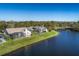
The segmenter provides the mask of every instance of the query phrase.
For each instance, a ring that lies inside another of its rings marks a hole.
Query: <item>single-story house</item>
[[[44,32],[48,32],[48,29],[46,27],[42,26],[36,26],[32,28],[37,32],[41,33]]]
[[[32,32],[34,30],[32,26],[26,28],[28,29],[28,30]]]
[[[21,27],[23,28],[7,28],[3,31],[5,35],[6,33],[8,35],[12,38],[16,38],[23,37],[30,37],[32,33],[31,34],[31,30],[30,32],[26,27]]]

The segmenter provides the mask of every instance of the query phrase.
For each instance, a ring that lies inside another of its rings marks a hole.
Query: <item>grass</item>
[[[49,32],[48,32],[36,35],[35,34],[31,36],[33,37],[27,38],[22,38],[21,40],[17,40],[15,41],[11,40],[11,39],[7,41],[7,42],[2,44],[1,46],[0,44],[0,55],[4,55],[5,54],[13,51],[20,48],[28,45],[33,44],[40,41],[45,40],[48,38],[53,37],[59,34],[57,33],[59,32],[53,31]]]

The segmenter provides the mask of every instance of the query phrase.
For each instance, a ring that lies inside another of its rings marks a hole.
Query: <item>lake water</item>
[[[31,45],[27,47],[24,47],[15,51],[5,55],[19,56],[28,56],[26,55],[31,56],[79,56],[79,32],[71,31],[68,30],[64,31],[58,31],[61,33],[57,36],[44,41],[36,43],[36,44]]]

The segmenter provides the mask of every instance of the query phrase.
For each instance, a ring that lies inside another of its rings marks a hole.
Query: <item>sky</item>
[[[0,20],[2,21],[6,20],[4,21],[79,21],[79,3],[68,3],[70,4],[66,3],[0,3]]]

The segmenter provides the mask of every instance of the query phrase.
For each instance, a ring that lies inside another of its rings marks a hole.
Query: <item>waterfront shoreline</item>
[[[54,31],[50,32],[44,33],[43,34],[39,36],[37,35],[30,37],[32,38],[27,38],[27,41],[25,38],[24,41],[19,43],[16,45],[13,43],[15,45],[12,45],[3,49],[2,51],[0,48],[0,55],[4,55],[11,52],[23,47],[26,46],[36,43],[40,41],[46,40],[46,39],[57,36],[58,34],[58,32]],[[29,41],[29,39],[30,39],[30,40]],[[24,42],[24,43],[23,44],[23,42]],[[26,45],[26,43],[27,43],[27,44]]]

